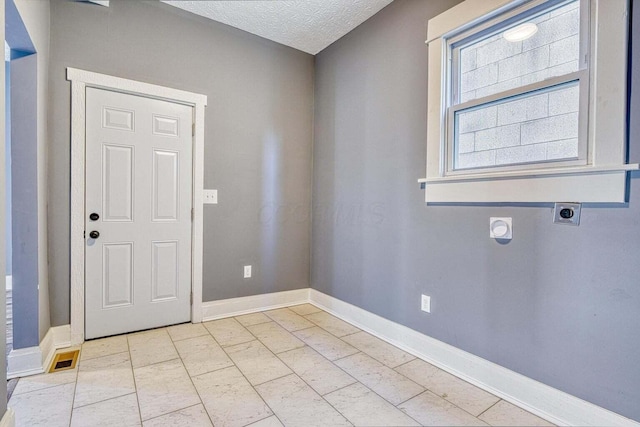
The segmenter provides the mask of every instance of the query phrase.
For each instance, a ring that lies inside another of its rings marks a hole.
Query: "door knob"
[[[100,234],[98,231],[91,231],[89,234],[92,239],[96,239],[99,238]]]
[[[95,213],[91,213],[89,218],[90,218],[91,221],[96,221],[100,218],[99,215],[100,214]]]

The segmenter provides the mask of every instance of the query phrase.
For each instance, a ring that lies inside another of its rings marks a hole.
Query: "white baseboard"
[[[203,302],[202,306],[203,322],[228,317],[252,313],[265,310],[278,308],[305,303],[309,302],[309,288],[273,293],[244,297],[208,302]]]
[[[7,408],[7,409],[4,415],[0,421],[0,427],[15,427],[15,413],[12,408]]]
[[[47,370],[55,354],[56,350],[69,347],[71,346],[70,337],[70,325],[61,325],[63,326],[51,327],[40,345],[43,353],[43,358],[42,363],[43,371]],[[50,337],[49,341],[46,337]]]
[[[7,358],[7,379],[10,379],[38,374],[43,372],[42,363],[42,352],[39,346],[34,346],[32,347],[17,349],[12,349]]]
[[[576,397],[546,385],[411,329],[315,290],[310,289],[310,302],[322,309],[418,357],[487,391],[558,425],[603,426],[631,426],[640,427],[639,423]]]
[[[50,328],[45,336],[39,346],[35,346],[21,349],[13,349],[8,356],[7,379],[22,377],[39,374],[45,372],[52,360],[56,350],[70,346],[70,325],[64,325]]]

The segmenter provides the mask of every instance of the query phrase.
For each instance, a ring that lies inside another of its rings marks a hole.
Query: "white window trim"
[[[427,177],[418,181],[426,184],[425,199],[426,203],[541,202],[560,202],[565,201],[613,203],[626,203],[627,171],[638,169],[639,164],[626,164],[628,0],[590,0],[591,27],[590,32],[590,87],[588,133],[589,160],[585,166],[560,166],[552,169],[546,165],[537,169],[502,171],[490,171],[484,174],[447,174],[446,153],[446,85],[448,38],[524,2],[520,0],[467,0],[428,21],[428,42],[429,49],[427,135]]]

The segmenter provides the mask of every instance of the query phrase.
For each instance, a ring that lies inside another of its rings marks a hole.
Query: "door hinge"
[[[193,305],[193,292],[191,292],[190,295],[190,305]]]
[[[196,129],[195,123],[192,123],[192,136],[195,136],[195,127]]]
[[[191,210],[191,221],[194,221],[195,216],[195,212],[193,208]]]

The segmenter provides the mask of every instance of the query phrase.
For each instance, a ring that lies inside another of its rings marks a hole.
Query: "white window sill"
[[[603,203],[625,203],[627,172],[640,169],[640,164],[626,164],[617,166],[595,167],[576,167],[561,169],[519,171],[458,176],[419,178],[418,183],[425,183],[425,202],[430,203],[535,203],[562,202]]]
[[[475,174],[439,177],[425,178],[418,179],[418,183],[427,183],[458,182],[501,179],[499,178],[530,178],[542,176],[576,175],[581,174],[599,174],[626,171],[640,170],[640,164],[623,164],[625,165],[594,167],[584,166],[559,169],[544,169],[506,172],[484,173]]]

